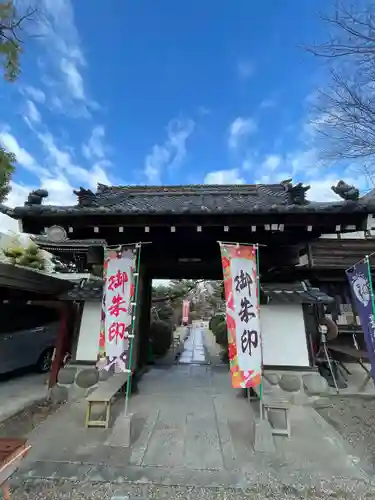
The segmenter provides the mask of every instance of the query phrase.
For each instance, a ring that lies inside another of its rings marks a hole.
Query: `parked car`
[[[57,337],[59,324],[58,319],[58,312],[54,309],[47,307],[31,305],[17,305],[11,303],[0,305],[0,374],[11,372],[22,368],[33,367],[39,372],[44,373],[50,370],[52,362],[54,349]]]

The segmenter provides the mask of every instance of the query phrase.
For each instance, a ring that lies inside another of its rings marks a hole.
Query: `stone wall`
[[[107,379],[110,375],[107,371],[98,371],[94,365],[91,366],[72,363],[60,370],[57,379],[57,384],[52,388],[51,395],[52,399],[57,402],[61,402],[69,400],[77,400],[87,396],[93,389],[97,387],[99,381]]]
[[[266,386],[265,390],[283,392],[283,396],[289,399],[292,404],[303,404],[307,403],[311,400],[329,392],[329,388],[326,379],[317,372],[303,372],[279,371],[274,370],[270,371],[266,371],[264,375],[266,382]]]

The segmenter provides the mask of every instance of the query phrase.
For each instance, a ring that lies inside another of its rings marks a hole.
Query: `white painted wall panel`
[[[76,359],[80,361],[96,361],[98,352],[101,312],[101,302],[96,301],[94,302],[85,302],[82,317],[80,330],[77,348]]]
[[[263,365],[290,366],[309,366],[309,361],[303,314],[302,305],[272,305],[271,304],[261,306],[261,324],[263,344]]]

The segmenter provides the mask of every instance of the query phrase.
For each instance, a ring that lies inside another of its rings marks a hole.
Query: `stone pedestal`
[[[255,434],[254,449],[256,452],[260,452],[271,453],[275,452],[275,446],[272,433],[272,429],[270,423],[266,419],[262,419],[255,422]]]
[[[126,416],[122,412],[116,420],[114,425],[111,434],[106,443],[110,446],[123,447],[131,447],[131,426],[133,418],[133,414],[127,414]]]

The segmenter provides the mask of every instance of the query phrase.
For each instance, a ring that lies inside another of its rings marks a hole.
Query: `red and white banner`
[[[262,363],[262,351],[260,325],[260,312],[257,267],[257,250],[255,246],[244,246],[233,244],[220,244],[222,260],[226,306],[226,319],[228,331],[228,347],[231,373],[232,377],[232,386],[236,388],[244,388],[255,387],[261,383]]]
[[[99,345],[98,368],[108,370],[113,368],[115,372],[130,370],[129,355],[130,339],[132,335],[132,322],[134,294],[135,289],[134,282],[134,274],[136,263],[136,248],[125,247],[120,250],[106,250],[104,262],[104,285],[102,305],[102,315]]]
[[[189,322],[189,313],[190,303],[188,300],[184,300],[182,304],[182,323],[184,324]]]

